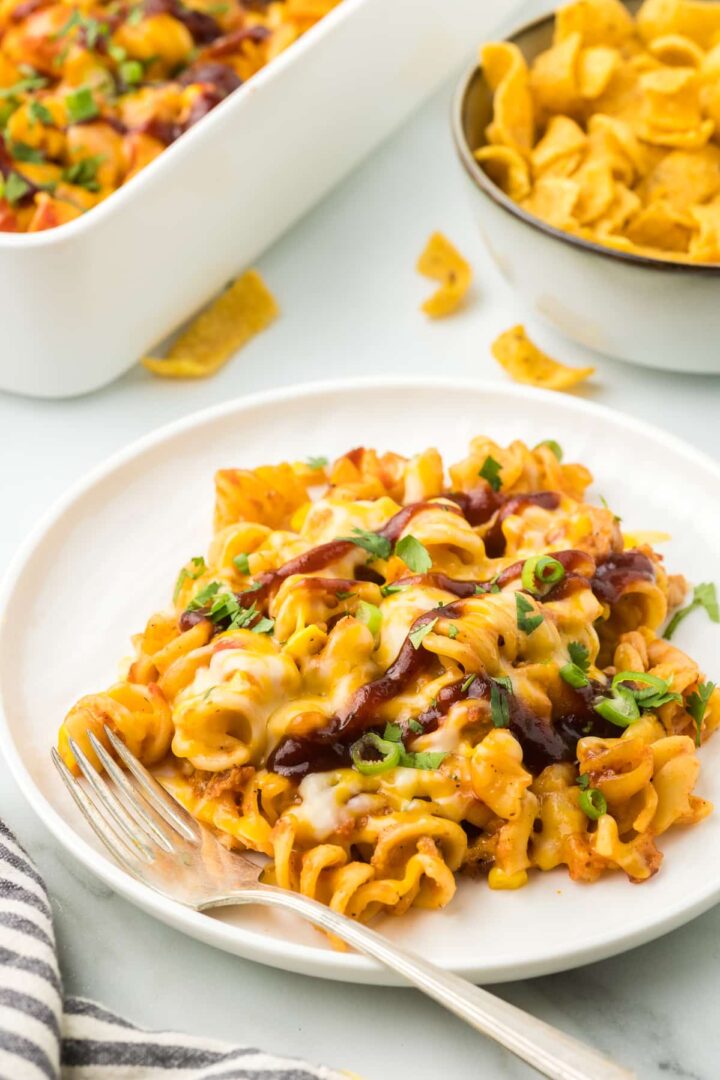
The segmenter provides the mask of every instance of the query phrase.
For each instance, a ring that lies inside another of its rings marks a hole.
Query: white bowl
[[[473,157],[473,152],[486,142],[485,130],[492,117],[492,94],[479,67],[474,67],[461,81],[453,105],[453,128],[456,147],[472,186],[473,207],[484,239],[499,270],[529,309],[564,336],[597,352],[641,365],[683,372],[720,373],[720,302],[720,264],[686,264],[619,252],[561,231],[525,212],[496,186]],[[529,61],[550,45],[554,16],[547,16],[523,27],[510,36]],[[627,4],[634,11],[637,3]]]
[[[475,0],[423,0],[393,0],[391,14],[385,0],[346,0],[182,137],[139,174],[89,213],[55,230],[29,235],[0,233],[0,324],[4,338],[0,362],[0,388],[30,395],[59,397],[85,393],[113,380],[189,317],[285,230],[411,112],[467,55],[469,43],[488,30],[492,14]]]

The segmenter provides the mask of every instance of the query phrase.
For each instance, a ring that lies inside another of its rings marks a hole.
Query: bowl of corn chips
[[[577,0],[522,28],[505,40],[482,45],[478,64],[461,80],[452,113],[455,143],[471,185],[475,212],[489,249],[503,275],[535,313],[567,337],[600,353],[647,366],[687,372],[720,373],[720,306],[716,300],[720,281],[720,2],[712,0]]]

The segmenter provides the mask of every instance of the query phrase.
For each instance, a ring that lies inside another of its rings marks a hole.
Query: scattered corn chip
[[[219,370],[236,351],[271,323],[280,310],[257,270],[249,270],[240,277],[217,299],[191,323],[172,345],[165,359],[147,357],[142,360],[143,365],[156,375],[177,378],[199,378],[209,376]]]
[[[438,232],[432,234],[417,263],[417,272],[442,283],[436,292],[422,304],[422,310],[432,318],[439,318],[450,314],[456,310],[467,293],[472,277],[472,270],[467,262],[444,235]]]
[[[555,361],[540,350],[528,339],[523,325],[518,325],[500,334],[491,347],[493,356],[515,381],[553,390],[566,390],[585,380],[594,373],[594,367],[580,368],[572,368]]]

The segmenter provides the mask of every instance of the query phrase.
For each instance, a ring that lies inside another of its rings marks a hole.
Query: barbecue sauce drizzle
[[[421,646],[414,648],[410,635],[437,617],[456,619],[462,614],[461,600],[500,589],[522,575],[522,560],[504,569],[493,582],[458,580],[439,572],[408,576],[392,583],[407,586],[426,584],[454,594],[459,600],[423,613],[415,620],[397,656],[384,675],[358,688],[344,713],[331,717],[323,727],[303,736],[286,735],[275,748],[267,762],[267,769],[298,780],[309,774],[351,765],[350,746],[366,731],[383,729],[377,720],[377,709],[404,689],[433,663],[436,657]],[[566,687],[569,708],[550,722],[534,714],[519,697],[506,691],[510,730],[523,748],[523,762],[535,776],[551,763],[575,761],[577,740],[589,734],[604,738],[617,736],[617,729],[594,710],[593,703],[606,690],[598,683],[577,689]],[[415,515],[425,508],[443,506],[449,512],[461,514],[473,528],[496,518],[483,540],[489,557],[501,557],[506,547],[501,525],[505,518],[531,504],[554,510],[560,503],[556,492],[530,493],[508,497],[484,487],[445,496],[453,505],[422,501],[404,506],[377,533],[394,544]],[[558,601],[577,589],[590,586],[601,603],[615,604],[632,581],[655,581],[653,562],[638,550],[612,552],[597,564],[587,553],[573,549],[551,553],[565,569],[565,577],[542,597],[544,602]],[[344,556],[356,546],[352,540],[337,539],[308,550],[277,569],[258,576],[255,588],[235,595],[242,607],[261,606],[289,576],[315,573]],[[471,683],[465,678],[442,688],[430,708],[414,718],[426,734],[433,731],[455,702],[465,699],[490,699],[493,680],[484,673],[476,673]],[[335,592],[350,588],[354,580],[342,578],[319,578],[315,587]],[[206,611],[184,611],[180,618],[180,629],[186,630],[208,616]],[[407,724],[401,724],[404,740],[412,736]]]

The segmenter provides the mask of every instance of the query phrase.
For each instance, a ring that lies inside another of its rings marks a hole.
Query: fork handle
[[[256,886],[248,889],[241,888],[202,903],[201,909],[247,903],[259,904],[285,909],[299,915],[322,929],[339,937],[358,951],[372,957],[401,975],[410,983],[483,1034],[490,1037],[552,1080],[631,1080],[637,1074],[614,1063],[603,1055],[570,1036],[482,989],[392,944],[382,935],[307,897],[273,886]]]

